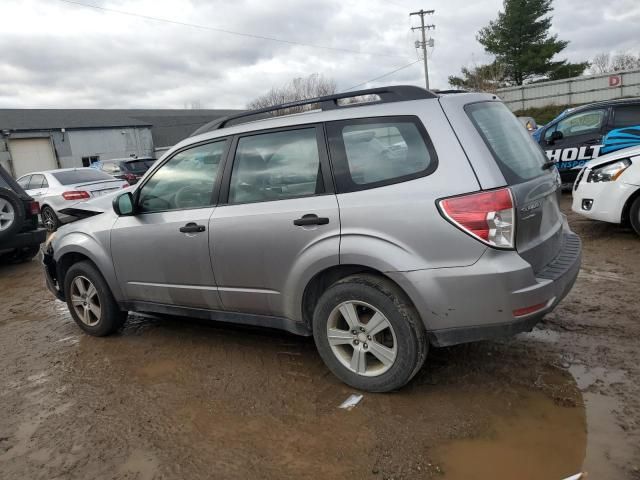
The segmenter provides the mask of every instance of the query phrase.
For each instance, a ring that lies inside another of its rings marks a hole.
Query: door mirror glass
[[[114,198],[113,203],[113,208],[115,212],[118,216],[128,216],[133,215],[134,208],[133,207],[133,197],[131,192],[126,192]]]

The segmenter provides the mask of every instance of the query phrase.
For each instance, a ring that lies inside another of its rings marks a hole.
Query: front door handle
[[[321,225],[325,225],[329,223],[329,218],[323,217],[319,217],[314,214],[306,214],[300,218],[293,221],[294,225],[299,226]]]
[[[178,230],[182,233],[198,233],[203,232],[206,230],[204,225],[199,225],[195,223],[192,222],[188,223]]]

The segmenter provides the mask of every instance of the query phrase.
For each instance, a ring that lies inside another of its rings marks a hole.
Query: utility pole
[[[421,9],[420,11],[410,13],[410,16],[420,15],[421,25],[420,27],[413,27],[412,30],[421,30],[422,37],[422,41],[416,41],[416,48],[422,47],[423,53],[425,75],[425,79],[426,89],[429,90],[429,78],[428,71],[427,50],[427,46],[433,47],[434,44],[433,39],[430,38],[428,43],[426,37],[426,30],[430,30],[435,29],[435,25],[431,24],[426,26],[424,19],[425,15],[430,15],[434,14],[435,10],[425,10]]]

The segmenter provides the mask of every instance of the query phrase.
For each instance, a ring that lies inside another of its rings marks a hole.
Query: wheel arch
[[[636,191],[629,196],[624,205],[622,209],[621,216],[621,223],[624,225],[630,225],[630,211],[632,206],[636,199],[640,198],[640,187],[638,187]]]
[[[109,254],[95,239],[88,235],[79,232],[75,232],[65,236],[57,242],[54,247],[54,259],[56,263],[56,269],[61,291],[64,295],[63,287],[65,274],[71,266],[79,261],[88,261],[92,263],[105,280],[108,285],[116,301],[121,302],[123,299],[122,292],[118,284],[114,267]]]
[[[377,276],[385,279],[396,287],[406,296],[406,300],[415,308],[414,302],[406,291],[396,282],[382,271],[365,265],[355,264],[342,264],[329,267],[315,274],[306,285],[302,293],[300,306],[301,312],[301,318],[305,325],[311,328],[313,315],[317,303],[324,291],[333,284],[344,278],[357,274],[367,274]]]

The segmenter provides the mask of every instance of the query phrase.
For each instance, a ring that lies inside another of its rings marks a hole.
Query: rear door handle
[[[204,232],[205,230],[205,226],[196,224],[196,223],[191,222],[189,223],[179,229],[180,233],[197,233]]]
[[[294,225],[298,226],[321,225],[325,225],[329,223],[329,218],[325,217],[319,217],[314,214],[306,214],[300,218],[293,221]]]

